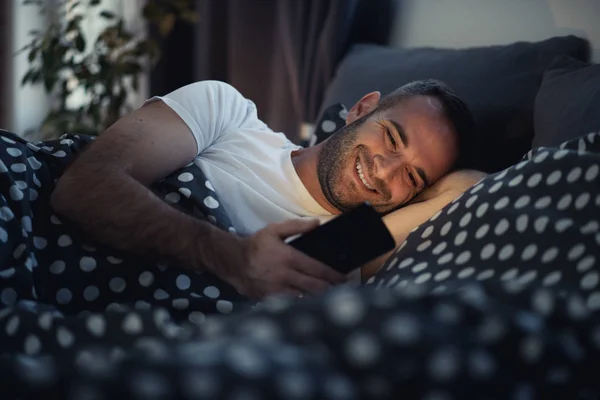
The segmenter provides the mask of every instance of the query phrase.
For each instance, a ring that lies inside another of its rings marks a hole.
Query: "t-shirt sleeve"
[[[154,96],[145,103],[161,100],[180,116],[189,128],[197,143],[197,154],[201,153],[222,136],[241,127],[251,119],[256,117],[256,109],[253,103],[241,95],[237,90],[227,83],[216,81],[200,81],[182,87],[164,96]]]

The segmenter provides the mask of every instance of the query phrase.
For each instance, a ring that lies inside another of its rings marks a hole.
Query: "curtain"
[[[197,9],[200,20],[195,26],[177,24],[172,34],[163,44],[163,57],[151,75],[150,94],[163,94],[194,81],[212,79],[228,82],[256,104],[260,118],[274,130],[284,132],[293,141],[298,141],[301,123],[312,122],[317,118],[324,92],[335,71],[337,64],[353,41],[386,42],[391,28],[390,8],[395,0],[197,0]]]
[[[333,75],[336,64],[341,56],[349,29],[350,21],[356,2],[347,0],[311,1],[300,1],[288,0],[276,2],[276,30],[271,67],[272,84],[269,88],[268,94],[270,102],[267,112],[266,119],[273,125],[295,139],[299,136],[299,128],[302,123],[311,123],[316,119],[323,95],[327,85]]]

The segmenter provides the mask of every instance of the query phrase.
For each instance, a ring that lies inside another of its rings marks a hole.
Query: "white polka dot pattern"
[[[587,152],[584,160],[577,151],[582,141],[575,141],[558,149],[542,148],[531,153],[527,160],[485,179],[466,192],[463,197],[455,200],[409,235],[402,249],[397,250],[375,277],[366,284],[377,287],[384,281],[395,288],[426,284],[434,291],[435,276],[444,280],[449,271],[454,271],[455,282],[485,281],[490,282],[514,282],[521,286],[540,285],[546,287],[568,286],[574,290],[594,290],[598,284],[596,272],[596,254],[600,254],[600,200],[598,175],[600,171],[599,157]],[[592,142],[586,142],[587,149],[600,145],[596,139],[599,135],[592,135]],[[401,268],[403,260],[410,260],[412,268]],[[425,264],[432,279],[425,275]],[[570,271],[565,270],[565,266],[572,266]]]
[[[66,163],[80,139],[72,135],[63,136],[59,142],[25,146],[17,138],[0,134],[0,174],[22,175],[5,187],[0,205],[0,241],[10,244],[7,263],[0,263],[0,347],[12,357],[0,358],[0,375],[14,387],[38,392],[27,397],[86,398],[110,397],[108,388],[124,388],[132,398],[266,398],[398,398],[410,388],[410,397],[432,400],[463,398],[467,386],[471,398],[541,398],[595,398],[600,392],[594,372],[600,365],[600,273],[597,262],[600,246],[598,158],[591,151],[600,141],[595,135],[562,150],[542,149],[531,154],[529,160],[487,178],[414,231],[363,290],[343,285],[317,297],[266,299],[244,314],[241,296],[211,274],[164,264],[157,265],[86,240],[66,222],[45,209],[40,200],[54,181],[47,176],[47,158]],[[224,214],[217,193],[193,163],[170,176],[156,190],[160,198],[185,211],[193,208],[226,231],[233,227]],[[40,189],[34,197],[28,190],[33,183]],[[215,319],[215,313],[231,315]],[[576,153],[584,145],[586,154]]]

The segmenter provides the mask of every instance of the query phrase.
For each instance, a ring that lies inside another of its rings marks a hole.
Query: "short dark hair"
[[[400,87],[382,98],[375,112],[386,110],[395,106],[407,98],[420,95],[433,97],[437,99],[441,102],[445,115],[452,125],[457,135],[459,153],[457,161],[454,166],[455,169],[468,168],[472,168],[474,157],[472,148],[475,134],[475,125],[473,117],[466,103],[447,85],[439,80],[431,79],[425,79],[411,82]]]

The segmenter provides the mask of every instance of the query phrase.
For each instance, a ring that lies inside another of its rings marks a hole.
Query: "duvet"
[[[435,400],[480,398],[493,399],[594,399],[600,397],[600,383],[595,375],[600,366],[600,182],[600,134],[590,134],[555,148],[542,148],[525,155],[522,162],[483,180],[412,232],[372,279],[361,287],[340,286],[322,295],[299,298],[273,297],[252,304],[215,276],[172,265],[157,264],[107,247],[88,238],[48,208],[49,193],[69,162],[93,139],[78,135],[66,135],[55,141],[31,143],[3,130],[0,134],[0,395],[4,399],[38,398],[93,399],[113,398],[142,399],[268,399],[273,398],[310,399],[401,398]],[[220,196],[193,162],[152,187],[153,191],[172,206],[234,232],[219,202]]]

